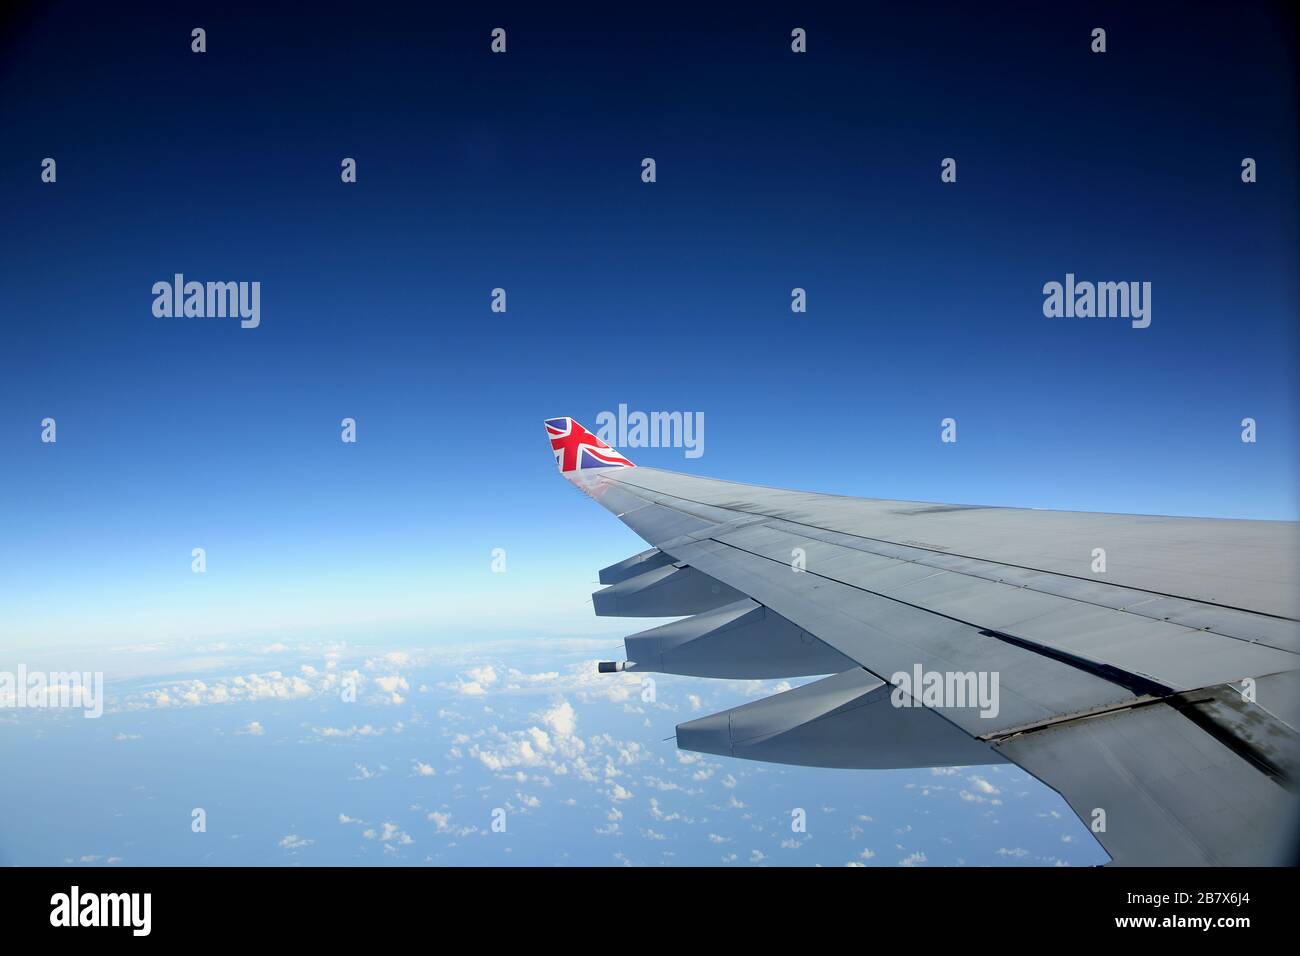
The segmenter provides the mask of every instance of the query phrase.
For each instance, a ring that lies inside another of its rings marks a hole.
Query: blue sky
[[[488,14],[427,9],[391,15],[241,4],[118,11],[53,3],[14,17],[0,44],[0,199],[9,228],[0,229],[0,606],[6,607],[0,663],[93,660],[124,681],[141,665],[112,648],[149,646],[176,675],[204,672],[207,647],[341,642],[402,648],[621,637],[630,628],[590,615],[594,570],[641,549],[641,541],[555,476],[540,420],[568,414],[587,424],[616,407],[703,413],[705,454],[688,460],[680,449],[624,449],[635,462],[728,479],[853,495],[1091,510],[1293,519],[1297,516],[1295,64],[1279,14],[1139,11],[1104,5],[1085,15],[1035,8],[845,11],[826,6],[588,14],[499,5]],[[1070,272],[1084,279],[1152,282],[1152,323],[1043,317],[1041,286]],[[153,317],[151,286],[178,272],[197,280],[261,282],[262,323]],[[809,30],[809,54],[789,53],[793,25]],[[508,54],[488,53],[488,32],[508,28]],[[1108,28],[1108,53],[1089,53],[1089,30]],[[940,419],[958,420],[958,443],[939,443]],[[957,158],[958,182],[939,182],[940,159]],[[208,30],[208,53],[190,53],[192,27]],[[340,183],[341,158],[357,158],[358,182]],[[357,444],[338,440],[342,417],[358,421]],[[791,288],[807,289],[808,313],[790,312]],[[58,443],[39,442],[43,418],[58,420]],[[1259,182],[1240,182],[1244,156],[1258,160]],[[1259,442],[1239,441],[1245,416],[1258,420]],[[58,160],[57,184],[38,178],[45,156]],[[507,289],[508,312],[489,311],[494,287]],[[656,158],[658,182],[640,182],[645,156]],[[207,550],[207,573],[190,572],[194,547]],[[508,573],[490,572],[494,548],[506,549]]]
[[[538,599],[637,544],[555,488],[539,420],[566,413],[586,422],[615,407],[704,413],[705,455],[688,461],[679,450],[627,450],[634,460],[713,476],[857,495],[1096,510],[1293,519],[1296,515],[1296,281],[1295,108],[1283,40],[1248,24],[1108,13],[1110,52],[1088,53],[1086,22],[1045,12],[973,21],[973,14],[808,19],[812,53],[789,54],[784,15],[601,32],[577,19],[515,12],[508,54],[492,57],[478,20],[425,12],[397,26],[319,12],[309,42],[291,16],[177,10],[137,20],[77,10],[90,31],[68,36],[54,7],[9,41],[0,94],[10,148],[0,160],[0,199],[24,229],[4,231],[3,548],[0,593],[17,612],[19,638],[74,638],[89,620],[160,636],[199,624],[400,618],[421,626],[458,617],[460,596],[532,624]],[[262,325],[152,316],[152,284],[180,272],[193,279],[261,281]],[[1065,276],[1152,282],[1152,324],[1043,317],[1041,287]],[[482,571],[496,546],[537,586],[507,609]],[[192,547],[207,548],[210,570],[198,593],[188,566]],[[1185,49],[1210,42],[1225,68],[1201,70]],[[202,20],[210,51],[190,53],[189,28]],[[1259,183],[1240,183],[1241,156],[1258,159]],[[358,183],[339,182],[340,157],[358,159]],[[938,182],[942,157],[958,159],[958,183]],[[39,160],[57,158],[59,182],[39,182]],[[808,289],[809,312],[790,313],[790,289]],[[957,419],[958,443],[939,443],[939,420]],[[58,445],[38,442],[44,417],[58,420]],[[341,418],[358,420],[357,445],[339,442]],[[1245,416],[1260,423],[1256,445],[1238,440]],[[657,158],[658,182],[639,181],[645,155]],[[488,308],[495,287],[508,290],[506,314]]]

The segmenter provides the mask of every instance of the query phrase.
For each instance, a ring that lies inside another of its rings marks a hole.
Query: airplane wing
[[[637,466],[568,417],[545,422],[561,473],[650,544],[650,549],[603,570],[593,601],[597,615],[682,618],[626,638],[627,662],[602,663],[601,670],[645,671],[720,678],[830,677],[676,727],[683,749],[761,761],[842,768],[893,768],[1015,763],[1060,793],[1119,865],[1249,865],[1290,861],[1300,729],[1300,536],[1296,523],[1067,512],[855,498],[767,488]]]

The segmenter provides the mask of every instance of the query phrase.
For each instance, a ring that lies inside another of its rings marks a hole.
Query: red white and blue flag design
[[[545,426],[561,473],[568,473],[580,470],[615,467],[622,468],[636,467],[630,461],[571,418],[565,417],[545,420]]]

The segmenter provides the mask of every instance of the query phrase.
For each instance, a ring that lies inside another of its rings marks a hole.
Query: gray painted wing
[[[744,485],[641,467],[581,471],[566,475],[654,547],[601,573],[611,586],[596,596],[597,613],[691,617],[629,638],[626,668],[714,676],[838,673],[835,677],[679,727],[679,746],[751,759],[830,766],[877,767],[1013,761],[1061,792],[1118,863],[1262,863],[1280,858],[1295,805],[1295,674],[1300,665],[1297,587],[1300,536],[1292,523],[1056,512],[848,498]],[[1096,548],[1106,550],[1105,573],[1093,572]]]

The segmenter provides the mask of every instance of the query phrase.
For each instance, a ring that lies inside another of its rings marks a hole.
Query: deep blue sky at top
[[[372,582],[484,574],[490,547],[506,546],[535,581],[618,558],[634,544],[601,509],[580,503],[554,475],[540,419],[565,413],[588,423],[606,408],[703,411],[706,455],[688,462],[679,450],[629,450],[634,461],[719,477],[861,495],[1095,510],[1296,517],[1297,149],[1293,21],[1266,5],[1207,11],[1102,5],[1069,13],[1052,3],[998,6],[616,5],[555,11],[537,4],[299,7],[171,4],[125,10],[57,2],[7,17],[0,46],[0,463],[0,597],[39,619],[38,598],[93,616],[189,584],[189,548],[207,545],[214,569],[238,567],[289,603],[321,587],[365,590]],[[261,280],[262,327],[246,331],[230,320],[154,319],[150,286],[179,272],[194,280]],[[1042,317],[1042,285],[1069,271],[1083,279],[1151,281],[1153,323]],[[58,419],[58,446],[39,444],[39,421]],[[957,418],[959,443],[940,445],[939,419]],[[338,441],[342,417],[358,419],[358,445]],[[509,53],[489,53],[489,31],[507,28]],[[809,53],[789,52],[793,26],[809,30]],[[1259,420],[1258,445],[1238,440],[1244,416]],[[359,183],[339,182],[342,157],[358,159]],[[809,313],[789,312],[793,286],[808,289]],[[494,286],[508,289],[509,313],[488,311]],[[58,159],[58,184],[38,181],[44,156]],[[940,184],[939,161],[957,158],[958,183]],[[1242,157],[1259,161],[1259,183],[1240,183]],[[1089,52],[1092,27],[1108,29],[1108,53]],[[192,27],[207,29],[208,53],[190,53]],[[658,183],[639,181],[644,156],[658,160]]]

